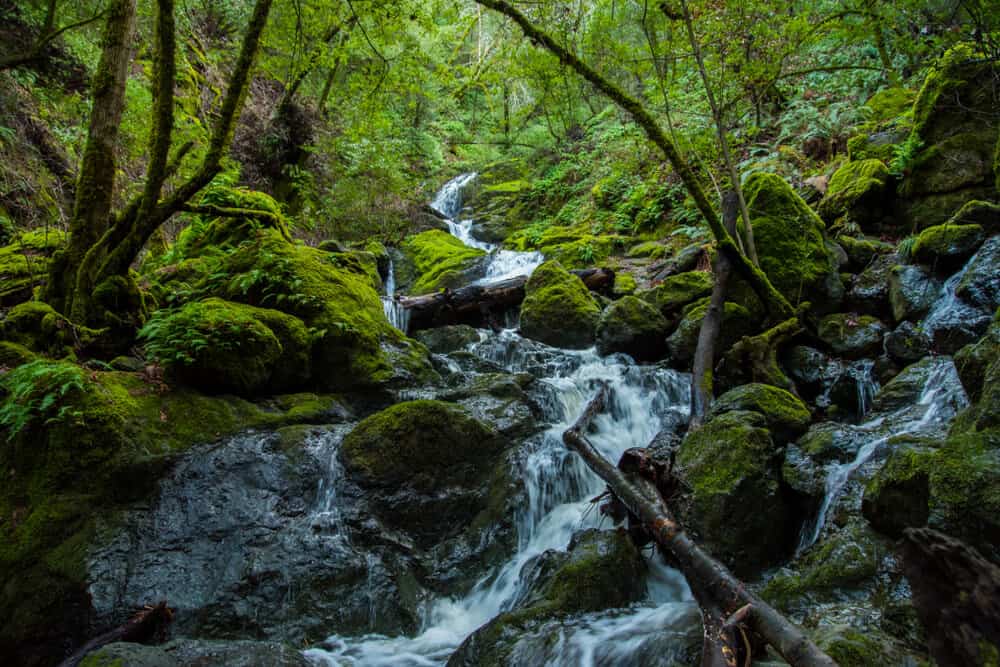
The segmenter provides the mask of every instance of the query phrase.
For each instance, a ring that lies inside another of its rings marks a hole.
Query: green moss
[[[521,330],[524,335],[551,345],[576,348],[585,348],[593,344],[600,313],[600,309],[581,279],[568,271],[557,261],[550,260],[537,267],[525,286],[526,295],[521,307]]]
[[[702,322],[709,306],[709,298],[707,297],[686,306],[683,311],[683,315],[676,329],[666,340],[671,359],[681,363],[690,361],[694,356]],[[727,300],[724,305],[721,331],[715,352],[716,359],[721,358],[724,352],[742,338],[753,333],[759,323],[744,306]]]
[[[637,283],[634,277],[631,273],[623,272],[616,272],[613,290],[614,296],[624,296],[631,295],[637,290]]]
[[[663,258],[670,251],[669,247],[657,241],[648,241],[632,246],[626,253],[628,257],[647,257],[654,260]]]
[[[829,283],[831,276],[835,277],[835,265],[825,245],[823,222],[782,178],[773,174],[759,172],[751,175],[744,186],[744,191],[750,211],[755,240],[761,267],[774,286],[794,305],[802,301],[823,302],[833,297]]]
[[[986,237],[981,226],[974,224],[955,225],[945,224],[926,228],[918,236],[911,250],[911,257],[918,263],[930,265],[939,265],[943,268],[957,265],[972,255]]]
[[[614,235],[594,235],[589,225],[575,225],[573,226],[548,226],[543,228],[531,227],[513,232],[504,242],[505,247],[521,251],[538,250],[548,259],[559,261],[565,268],[585,268],[601,264],[607,260],[617,247],[626,241],[625,237]]]
[[[736,410],[745,410],[754,412],[764,416],[768,427],[772,432],[781,433],[785,440],[793,439],[808,429],[811,419],[810,411],[800,399],[784,389],[766,384],[754,383],[740,386],[725,393],[712,404],[710,416],[716,415]]]
[[[873,665],[909,664],[910,660],[904,660],[888,638],[869,631],[863,632],[852,628],[840,626],[823,626],[816,640],[819,647],[829,655],[840,667],[869,667]]]
[[[916,97],[915,91],[906,88],[896,87],[889,87],[876,92],[864,105],[871,113],[870,122],[882,123],[894,120],[910,111]]]
[[[11,309],[0,323],[0,335],[3,339],[23,346],[34,352],[55,357],[73,356],[76,351],[88,345],[98,338],[100,332],[73,324],[46,303],[35,301],[29,301],[18,305]]]
[[[410,291],[415,294],[431,293],[446,287],[457,287],[467,281],[466,273],[473,263],[485,254],[484,250],[468,247],[460,240],[445,231],[431,230],[410,237],[401,245],[402,250],[413,263],[417,277]]]
[[[666,349],[664,340],[668,325],[667,321],[654,306],[634,296],[625,296],[611,304],[602,314],[597,327],[597,349],[602,354],[621,352],[627,354],[639,361],[654,361],[662,357]]]
[[[30,350],[24,346],[13,342],[5,341],[0,341],[0,369],[6,369],[8,370],[29,362],[35,359],[35,354]]]
[[[38,230],[18,235],[11,244],[0,248],[0,306],[10,306],[29,299],[35,287],[45,282],[52,254],[65,245],[66,233],[56,230]]]
[[[853,313],[833,313],[822,318],[817,327],[817,335],[834,353],[852,358],[860,358],[876,354],[881,350],[885,327],[880,320],[872,316]]]
[[[206,190],[200,199],[200,204],[236,211],[245,211],[246,215],[213,216],[209,214],[203,214],[179,236],[174,253],[183,256],[198,254],[210,248],[231,248],[253,238],[262,231],[273,230],[286,239],[290,239],[290,225],[283,215],[279,204],[270,196],[262,192],[242,188],[223,186],[213,186]]]
[[[670,276],[651,289],[640,292],[637,296],[655,306],[665,315],[670,315],[689,303],[707,296],[711,293],[713,285],[713,278],[711,273],[706,271],[691,271]]]
[[[889,177],[888,169],[882,161],[875,158],[849,162],[838,169],[831,179],[826,193],[818,208],[820,215],[830,223],[844,215],[848,215],[850,219],[860,223],[872,221],[881,216]]]

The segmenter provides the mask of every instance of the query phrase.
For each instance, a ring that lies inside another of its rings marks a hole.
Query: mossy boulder
[[[613,294],[617,297],[626,296],[635,294],[638,287],[635,277],[630,273],[622,271],[616,273],[613,288]]]
[[[518,658],[523,650],[532,655],[541,655],[561,633],[560,621],[572,615],[626,606],[641,599],[645,594],[645,562],[625,531],[588,529],[574,535],[566,552],[547,551],[525,566],[526,576],[535,583],[518,601],[514,609],[500,614],[467,638],[446,663],[452,667],[479,665],[486,667],[514,667],[524,662]],[[531,650],[540,644],[541,651]]]
[[[597,348],[600,354],[605,355],[620,352],[627,354],[638,361],[656,361],[666,352],[665,337],[667,329],[667,322],[657,309],[648,303],[633,296],[626,296],[612,303],[602,314],[597,327]]]
[[[30,350],[22,345],[7,341],[0,341],[0,369],[9,370],[28,362],[34,360],[36,355]]]
[[[983,228],[976,224],[957,225],[944,224],[926,228],[917,237],[911,251],[911,257],[917,262],[931,267],[936,271],[947,274],[962,265],[979,247],[985,238]]]
[[[699,536],[700,544],[731,567],[737,575],[745,578],[778,561],[790,551],[798,527],[793,509],[782,492],[780,474],[781,450],[772,439],[765,417],[758,412],[730,411],[710,419],[700,428],[688,434],[681,445],[677,459],[678,469],[691,488],[690,501],[682,513],[682,522]]]
[[[506,441],[490,427],[476,419],[459,406],[439,401],[420,400],[396,404],[363,420],[345,438],[339,454],[348,472],[371,496],[373,505],[381,520],[414,536],[417,541],[427,547],[456,534],[486,508],[489,500],[489,483],[507,445]]]
[[[750,411],[762,415],[775,441],[781,444],[795,439],[809,428],[811,417],[809,410],[800,399],[784,389],[766,384],[753,383],[737,387],[718,397],[713,403],[709,412],[710,418],[732,411]]]
[[[847,163],[838,169],[830,180],[826,194],[817,209],[824,220],[831,223],[845,216],[850,221],[865,227],[881,220],[889,210],[888,204],[890,175],[883,161],[876,159],[866,159]]]
[[[23,346],[36,353],[58,358],[72,356],[97,338],[98,332],[88,328],[75,325],[44,302],[28,301],[11,308],[0,321],[0,338]]]
[[[670,358],[676,363],[689,363],[694,355],[702,322],[708,309],[710,299],[706,298],[689,305],[684,311],[681,320],[674,332],[668,337],[666,342]],[[753,333],[756,323],[749,310],[733,301],[724,303],[723,321],[719,338],[716,344],[715,355],[717,361],[734,344],[743,337]]]
[[[915,362],[927,355],[930,350],[931,341],[930,337],[913,323],[905,320],[895,329],[885,335],[884,340],[885,351],[892,359],[903,364],[907,364]]]
[[[713,277],[711,273],[706,271],[690,271],[669,276],[652,288],[638,293],[637,296],[658,308],[665,317],[672,317],[685,306],[710,294],[713,287]]]
[[[968,43],[951,47],[929,71],[913,108],[913,126],[908,143],[921,147],[907,167],[901,189],[905,205],[901,211],[909,223],[920,229],[945,222],[963,204],[974,199],[990,199],[996,192],[994,165],[1000,119],[996,113],[992,85],[997,75],[997,64],[978,53]]]
[[[413,281],[408,290],[413,294],[423,294],[435,292],[440,289],[458,287],[470,281],[471,272],[485,254],[483,250],[466,246],[461,240],[446,232],[438,230],[430,230],[407,238],[401,245],[401,249],[408,260],[412,263],[414,272]]]
[[[849,268],[857,273],[867,267],[878,256],[892,251],[893,246],[887,243],[866,238],[858,238],[851,236],[843,235],[836,238],[837,242],[845,251],[849,260]]]
[[[817,335],[835,354],[852,359],[858,359],[875,355],[880,351],[886,330],[885,325],[875,317],[853,313],[834,313],[821,318],[817,330]]]
[[[953,225],[974,224],[981,226],[989,234],[1000,232],[1000,204],[988,201],[974,200],[966,203],[954,214],[947,224]]]
[[[426,345],[430,351],[440,354],[446,354],[460,350],[479,340],[479,333],[471,327],[466,325],[451,325],[453,326],[438,327],[419,331],[414,335],[415,339]]]
[[[16,236],[10,244],[0,248],[0,307],[7,307],[30,299],[34,288],[45,283],[52,255],[65,244],[67,236],[63,231],[46,229],[27,232]]]
[[[775,174],[756,172],[745,181],[744,192],[750,212],[755,242],[761,267],[772,283],[793,305],[805,301],[811,302],[816,309],[829,311],[836,308],[843,295],[843,286],[840,281],[836,259],[827,247],[823,222],[795,192],[785,180]]]
[[[537,267],[525,285],[525,294],[520,313],[520,329],[523,335],[553,346],[572,348],[585,348],[594,344],[597,326],[600,318],[600,308],[580,278],[566,270],[558,261],[550,260]]]
[[[520,251],[539,250],[547,259],[556,260],[569,269],[593,267],[604,263],[618,247],[627,242],[627,237],[615,235],[595,235],[589,224],[569,226],[550,226],[542,228],[531,226],[517,231],[506,238],[503,245],[507,248]]]
[[[230,392],[242,395],[251,395],[264,392],[277,393],[305,385],[310,379],[312,337],[300,319],[276,310],[259,308],[215,298],[192,302],[175,311],[158,311],[157,316],[140,332],[149,353],[185,383],[211,393]]]

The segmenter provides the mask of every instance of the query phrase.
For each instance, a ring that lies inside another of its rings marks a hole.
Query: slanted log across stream
[[[409,312],[409,331],[456,324],[466,324],[479,327],[501,324],[503,311],[522,302],[525,296],[525,287],[529,276],[519,276],[494,283],[481,285],[473,284],[454,290],[446,290],[436,293],[419,296],[403,296],[398,299],[400,305]],[[571,271],[592,291],[603,291],[611,288],[614,282],[614,271],[605,267]]]
[[[801,630],[752,593],[721,563],[702,550],[680,527],[657,489],[658,484],[641,476],[629,474],[603,457],[585,435],[594,418],[606,408],[609,390],[605,384],[590,402],[577,422],[562,435],[566,445],[580,455],[591,469],[606,482],[611,493],[646,531],[673,565],[684,575],[702,611],[704,637],[701,667],[734,667],[749,663],[750,638],[754,632],[774,648],[792,667],[835,667],[836,663],[803,634]]]

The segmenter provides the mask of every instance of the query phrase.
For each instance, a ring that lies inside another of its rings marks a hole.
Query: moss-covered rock
[[[762,415],[776,442],[780,444],[793,440],[808,429],[811,418],[809,410],[801,400],[786,390],[765,384],[753,383],[736,387],[717,398],[713,403],[709,412],[710,418],[732,411],[751,411]]]
[[[871,665],[902,665],[917,664],[914,656],[910,655],[884,633],[870,630],[861,631],[846,625],[825,625],[815,631],[814,642],[841,667],[867,667]]]
[[[570,269],[591,267],[604,263],[613,252],[627,241],[627,237],[612,235],[595,235],[588,224],[573,226],[551,226],[540,229],[532,226],[513,233],[504,242],[504,247],[520,251],[538,250],[548,259],[559,261],[565,267]]]
[[[426,345],[430,351],[440,354],[447,354],[465,348],[471,344],[479,341],[479,333],[471,327],[466,325],[451,325],[453,326],[437,327],[419,331],[414,335],[415,339]]]
[[[982,243],[985,238],[984,230],[978,225],[973,224],[959,225],[944,224],[926,228],[918,235],[911,251],[911,256],[916,262],[930,266],[941,273],[949,273],[965,262]]]
[[[520,328],[523,335],[553,346],[573,348],[585,348],[594,344],[597,325],[600,317],[600,308],[581,279],[568,271],[557,261],[550,260],[537,267],[527,282],[520,313]]]
[[[795,192],[785,180],[774,174],[758,172],[751,175],[744,186],[744,191],[750,211],[755,242],[761,266],[774,286],[794,305],[807,300],[816,308],[828,311],[836,307],[843,295],[843,287],[840,281],[835,259],[826,244],[823,222]]]
[[[372,495],[376,510],[383,521],[416,537],[421,544],[429,545],[460,532],[488,503],[488,483],[507,444],[492,428],[477,420],[459,406],[439,401],[421,400],[397,404],[365,419],[344,439],[340,455],[349,473],[364,488],[379,491]]]
[[[672,317],[683,307],[710,294],[713,286],[713,278],[711,273],[706,271],[690,271],[669,276],[652,288],[638,293],[637,296],[658,308],[665,317]]]
[[[781,450],[771,438],[764,416],[756,412],[732,411],[719,415],[688,435],[682,443],[677,459],[678,468],[691,489],[690,504],[683,513],[683,523],[700,535],[700,543],[714,555],[728,564],[741,578],[752,575],[786,555],[792,544],[797,528],[793,510],[783,496],[780,483]]]
[[[27,232],[15,237],[12,244],[0,247],[0,307],[7,307],[28,300],[31,296],[35,287],[45,283],[52,254],[66,243],[66,234],[62,231],[45,229]]]
[[[818,208],[819,213],[829,224],[844,216],[863,227],[881,220],[889,209],[887,202],[889,191],[889,172],[884,163],[876,158],[849,162],[838,169],[831,179],[826,193]]]
[[[407,238],[401,246],[403,252],[413,265],[415,273],[414,280],[409,289],[410,293],[417,294],[431,293],[443,288],[461,286],[469,281],[469,273],[484,255],[485,251],[467,246],[460,240],[449,233],[438,230],[430,230]]]
[[[35,359],[35,354],[30,350],[22,345],[7,341],[0,341],[0,369],[9,370],[25,363],[27,363]]]
[[[826,316],[820,321],[817,330],[818,337],[836,354],[853,359],[857,359],[875,355],[881,350],[882,342],[886,329],[883,323],[875,317],[853,313],[835,313]]]
[[[913,108],[913,128],[907,143],[919,148],[905,167],[906,175],[900,190],[907,200],[902,212],[912,225],[920,229],[945,222],[963,204],[973,199],[985,199],[995,195],[994,155],[1000,121],[995,113],[995,101],[990,88],[997,75],[995,63],[979,54],[969,44],[959,44],[948,51],[928,73]]]
[[[616,272],[613,290],[614,296],[619,297],[633,295],[636,291],[638,286],[635,277],[630,273],[622,271]]]
[[[694,357],[702,321],[708,309],[709,298],[688,305],[676,329],[667,339],[667,347],[671,359],[678,363],[687,363]],[[715,355],[717,360],[735,343],[742,338],[753,333],[756,323],[749,310],[738,304],[728,301],[724,304],[723,321],[719,338],[716,344]]]
[[[872,262],[876,256],[891,252],[893,248],[892,244],[865,238],[857,238],[850,236],[842,235],[837,238],[837,242],[848,255],[849,263],[849,268],[856,272],[860,272]]]
[[[142,330],[141,335],[151,356],[176,374],[183,382],[210,392],[231,392],[242,395],[251,395],[264,392],[277,393],[304,385],[309,381],[312,338],[302,321],[295,317],[278,311],[229,302],[216,298],[192,302],[175,311],[158,311],[157,316]]]
[[[931,272],[921,267],[910,265],[897,265],[892,268],[888,276],[889,292],[888,296],[894,319],[898,322],[906,320],[915,321],[920,320],[930,309],[939,295],[941,283]]]
[[[905,320],[895,329],[885,335],[884,340],[885,351],[892,359],[905,365],[917,361],[927,355],[930,350],[931,341],[930,337],[913,323]]]
[[[665,341],[667,322],[657,309],[648,303],[633,296],[626,296],[616,301],[603,312],[597,327],[597,349],[603,355],[621,352],[629,355],[638,361],[654,361],[662,357],[666,350]]]

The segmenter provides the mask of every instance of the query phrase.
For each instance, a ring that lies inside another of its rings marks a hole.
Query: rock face
[[[520,328],[523,335],[549,345],[579,349],[588,347],[594,344],[600,309],[587,288],[579,278],[568,271],[557,261],[548,261],[536,268],[525,287],[525,298],[521,306]]]
[[[774,286],[794,305],[804,301],[812,302],[814,308],[823,311],[835,310],[843,295],[843,286],[840,281],[835,258],[826,244],[824,223],[780,176],[758,172],[751,175],[744,186],[744,191],[750,211],[755,240],[761,266]]]
[[[849,221],[861,225],[863,229],[881,220],[888,210],[889,176],[888,170],[882,160],[876,158],[849,162],[838,169],[831,179],[826,194],[818,207],[819,213],[828,223],[832,223],[844,217]]]
[[[884,341],[886,351],[894,360],[904,364],[914,363],[929,353],[931,341],[929,337],[914,324],[908,321],[904,321],[894,330],[886,334]]]
[[[921,148],[913,158],[901,187],[902,213],[909,224],[920,229],[946,222],[962,204],[974,199],[989,199],[996,194],[996,177],[994,172],[995,150],[1000,122],[995,113],[995,101],[991,87],[996,75],[996,64],[974,52],[969,45],[961,44],[949,50],[929,72],[913,108],[913,127],[908,143]]]
[[[422,400],[397,404],[362,421],[344,440],[340,455],[348,473],[363,488],[373,491],[373,506],[380,520],[393,527],[413,535],[419,544],[426,547],[452,536],[488,506],[489,497],[487,493],[492,474],[508,443],[493,430],[456,405],[438,401]]]
[[[666,350],[665,335],[667,328],[667,321],[656,308],[635,296],[626,296],[616,301],[604,311],[597,326],[597,350],[603,355],[620,352],[630,355],[638,361],[655,361],[662,357]]]
[[[941,283],[936,279],[925,269],[911,265],[901,265],[893,268],[889,277],[889,299],[891,304],[893,316],[898,323],[905,320],[915,321],[921,319],[930,309],[940,294]]]

